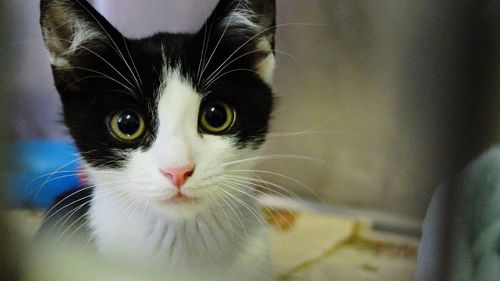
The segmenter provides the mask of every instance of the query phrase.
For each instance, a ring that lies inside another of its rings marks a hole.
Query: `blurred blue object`
[[[61,193],[80,186],[80,183],[78,175],[79,161],[77,149],[73,144],[66,141],[48,140],[41,140],[31,140],[15,142],[7,145],[7,155],[10,162],[6,169],[2,173],[3,185],[7,187],[7,201],[8,207],[15,208],[47,208],[54,200]]]

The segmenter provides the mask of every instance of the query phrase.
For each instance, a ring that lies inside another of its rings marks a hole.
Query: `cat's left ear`
[[[206,25],[200,31],[201,34],[208,25],[211,28],[215,27],[216,31],[210,40],[216,41],[221,40],[229,50],[229,55],[233,54],[230,60],[235,59],[235,57],[244,57],[250,60],[251,66],[264,81],[270,84],[272,81],[275,64],[275,54],[274,50],[275,42],[276,12],[276,5],[275,0],[221,0],[216,7],[214,11],[207,21]]]
[[[82,63],[83,55],[91,53],[96,54],[101,52],[110,47],[112,38],[122,38],[120,33],[101,15],[85,0],[41,0],[40,5],[40,22],[45,43],[51,58],[51,64],[56,68],[72,66]]]

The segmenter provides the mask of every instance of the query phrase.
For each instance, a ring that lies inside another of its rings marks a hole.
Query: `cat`
[[[59,199],[48,214],[47,219],[68,206],[79,206],[70,210],[88,230],[98,252],[105,257],[155,265],[163,269],[170,280],[272,280],[272,270],[265,223],[257,205],[251,170],[266,139],[274,104],[274,97],[271,85],[275,62],[274,48],[276,5],[274,0],[221,0],[198,32],[192,34],[176,33],[159,33],[143,39],[127,39],[85,0],[42,0],[40,21],[45,44],[48,51],[55,85],[62,101],[64,121],[80,153],[83,169],[88,179],[88,186]],[[45,219],[45,229],[51,220]]]

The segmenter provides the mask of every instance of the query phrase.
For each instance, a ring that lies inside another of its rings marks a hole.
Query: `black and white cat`
[[[256,203],[250,171],[265,140],[273,107],[273,96],[271,86],[274,61],[275,0],[221,0],[210,17],[196,34],[160,33],[144,39],[127,39],[85,0],[41,0],[41,25],[46,46],[49,52],[55,84],[62,100],[64,120],[79,150],[84,167],[92,186],[63,200],[65,206],[83,199],[81,195],[91,190],[87,219],[90,232],[100,253],[111,258],[126,256],[131,259],[155,264],[165,269],[171,279],[188,280],[271,280],[270,257],[264,224]]]

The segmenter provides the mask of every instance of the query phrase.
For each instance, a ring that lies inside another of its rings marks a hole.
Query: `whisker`
[[[55,171],[43,174],[34,178],[28,183],[28,187],[35,183],[37,181],[49,176],[53,175],[64,174],[68,174],[70,173],[74,175],[77,175],[77,170],[73,169],[69,170]]]
[[[78,175],[77,173],[73,173],[65,175],[61,176],[58,176],[49,180],[47,180],[41,185],[35,189],[34,190],[30,190],[30,194],[31,193],[35,192],[31,199],[33,200],[37,198],[42,189],[46,187],[46,185],[53,181],[56,181],[62,179],[68,178],[72,178]],[[36,189],[36,193],[35,191]]]
[[[230,59],[242,48],[250,42],[263,34],[268,31],[279,27],[292,26],[296,25],[301,26],[327,26],[323,24],[319,24],[299,23],[283,23],[266,28],[248,39],[231,53],[221,64],[222,65],[226,64],[228,61]]]
[[[50,181],[52,177],[62,169],[74,163],[82,160],[83,158],[84,157],[80,157],[78,158],[73,160],[66,163],[59,167],[53,172],[49,174],[47,179],[42,183],[42,188],[38,188],[36,193],[34,194],[33,198],[36,198],[43,187],[44,186]],[[42,178],[45,176],[40,176],[29,182],[28,187],[32,184],[37,180]]]
[[[122,36],[125,47],[128,54],[128,56],[131,62],[136,74],[137,74],[137,79],[139,80],[139,84],[142,86],[142,80],[140,74],[140,73],[137,68],[133,58],[129,49],[128,44],[126,38]],[[139,90],[142,94],[142,88],[139,88]]]
[[[75,51],[79,49],[82,49],[87,51],[94,55],[104,62],[110,67],[119,75],[128,83],[133,87],[134,87],[134,84],[129,81],[126,77],[107,60],[99,54],[94,51],[93,50],[82,45],[80,45]],[[65,41],[71,43],[74,41],[66,39],[60,38],[56,38],[61,41]]]
[[[73,196],[80,192],[91,189],[96,187],[98,185],[91,185],[81,188],[80,188],[66,196],[58,202],[51,207],[46,213],[49,214],[63,202]],[[99,186],[105,186],[110,184],[114,184],[125,183],[129,181],[127,180],[116,180],[118,181],[113,181],[99,184]],[[64,206],[44,219],[44,221],[47,221],[52,217],[61,211],[65,206]],[[80,198],[75,201],[71,202],[72,204],[77,203],[89,198],[89,196],[85,196],[87,197]]]
[[[66,232],[77,223],[79,222],[82,217],[85,217],[83,215],[81,216],[77,219],[72,222],[69,226],[65,227],[64,231],[62,231],[62,229],[68,222],[74,214],[75,214],[83,208],[85,207],[85,204],[81,204],[83,205],[80,205],[74,209],[69,213],[65,215],[58,221],[53,225],[55,225],[59,224],[61,220],[65,217],[67,218],[62,222],[60,228],[59,226],[58,232],[59,234],[57,239],[56,240],[56,244],[58,244],[59,240],[63,237]],[[65,216],[68,215],[67,217]]]
[[[214,168],[218,168],[236,164],[244,162],[261,160],[280,159],[287,159],[306,160],[315,162],[319,162],[325,164],[330,164],[328,161],[318,158],[307,156],[300,155],[282,154],[272,154],[268,155],[260,156],[246,158],[224,163],[217,166]]]
[[[129,194],[129,196],[125,199],[131,199],[131,203],[130,201],[127,207],[124,211],[123,213],[126,218],[127,214],[130,215],[128,216],[132,215],[139,204],[138,202],[139,202],[137,198],[131,197],[133,196]]]
[[[61,66],[60,69],[79,69],[87,71],[98,74],[109,80],[114,82],[118,84],[124,88],[128,90],[131,95],[136,96],[132,88],[129,87],[121,82],[102,72],[95,70],[83,67],[73,66]]]
[[[73,237],[84,227],[87,225],[84,223],[80,223],[80,224],[66,239],[66,241],[72,241]],[[83,214],[68,227],[68,232],[70,228],[73,227],[73,224],[79,223],[80,220],[85,218],[89,216],[90,210],[89,210]],[[90,243],[89,242],[88,240],[86,244]],[[63,244],[65,243],[67,242],[63,242]],[[63,234],[60,235],[63,236]],[[92,239],[91,237],[90,240]]]
[[[211,81],[204,86],[204,90],[209,87],[215,82],[224,76],[231,73],[239,71],[244,71],[251,72],[257,74],[257,72],[255,70],[251,69],[239,68],[241,69],[236,69],[228,71],[216,77],[215,78],[213,81]]]
[[[72,170],[56,171],[39,176],[32,180],[28,185],[29,188],[34,182],[48,176],[49,176],[45,181],[36,188],[36,193],[32,197],[33,199],[37,197],[43,188],[48,184],[53,181],[66,178],[75,177],[81,175],[89,175],[90,173],[83,170],[76,170]],[[93,174],[102,174],[123,175],[127,175],[127,173],[116,171],[94,171]],[[52,177],[57,174],[63,174],[60,176]],[[35,192],[35,190],[31,190],[30,192]]]
[[[90,75],[81,78],[71,83],[62,90],[62,93],[64,93],[69,89],[75,85],[79,83],[88,79],[97,78],[107,79],[109,78],[101,75]],[[125,92],[125,93],[130,94],[129,92]],[[65,81],[68,82],[70,81]]]
[[[250,170],[231,170],[229,171],[236,172],[252,172],[266,174],[280,177],[286,179],[295,183],[305,188],[311,192],[315,195],[318,196],[312,189],[312,188],[300,181],[296,179],[289,176],[284,175],[280,173],[270,171],[262,170],[258,170],[252,169]],[[260,180],[264,181],[265,180],[260,179]]]
[[[266,223],[263,219],[261,214],[242,200],[229,192],[223,189],[218,189],[230,197],[248,210],[264,228],[266,227]],[[236,189],[231,186],[223,183],[222,185],[228,188],[234,189]],[[248,195],[244,192],[237,190],[241,193]]]
[[[266,51],[265,49],[256,49],[258,50],[253,50],[241,55],[236,58],[225,64],[222,64],[208,76],[205,80],[209,80],[208,81],[204,83],[204,89],[208,88],[211,85],[226,74],[231,73],[231,71],[225,73],[221,75],[219,75],[221,72],[234,62],[243,57],[250,54],[259,52]],[[286,52],[279,50],[274,49],[274,52],[283,54],[289,57],[302,68],[304,68],[304,67],[300,61]],[[252,72],[257,73],[255,70],[251,70]]]
[[[245,179],[259,182],[265,184],[267,184],[274,187],[284,191],[285,192],[290,192],[299,198],[300,198],[297,194],[287,189],[282,186],[267,180],[260,178],[259,179],[250,177],[238,176],[234,176],[233,174],[233,177],[237,177],[242,179],[244,180]],[[322,204],[326,204],[320,196],[309,186],[293,178],[282,175],[280,176],[284,177],[284,178],[293,182],[304,188]],[[298,200],[303,202],[303,198]],[[278,176],[281,174],[275,174]]]
[[[72,212],[61,225],[61,228],[57,231],[61,234],[59,234],[59,238],[56,240],[56,244],[58,244],[58,241],[65,236],[66,232],[68,231],[76,224],[82,219],[86,217],[90,213],[90,209],[79,217],[78,219],[74,220],[71,224],[66,227],[64,231],[61,232],[62,228],[71,218],[75,213],[82,209],[85,205],[86,204],[81,204],[81,205],[74,209]],[[130,195],[124,192],[120,193],[123,200],[126,200]],[[69,240],[72,236],[68,236],[65,240]],[[77,230],[81,228],[83,224],[77,228]],[[60,220],[55,224],[56,225],[58,224]],[[77,231],[73,232],[76,233],[76,232]]]
[[[231,221],[231,219],[230,218],[221,204],[217,199],[218,198],[220,198],[221,194],[217,191],[214,193],[208,193],[209,198],[214,202],[216,202],[217,205],[223,214],[227,221]],[[231,236],[234,237],[234,229],[232,224],[230,224],[230,226]],[[216,235],[215,234],[209,225],[206,226],[211,230],[211,231],[215,238]],[[214,218],[214,221],[218,222],[216,219],[215,213],[212,217]],[[220,197],[216,197],[217,194]]]
[[[230,17],[223,32],[210,56],[206,64],[202,70],[200,77],[201,75],[202,77],[211,60],[227,31],[236,12],[240,5],[242,0],[239,0]]]
[[[283,187],[273,183],[269,184],[271,182],[268,182],[262,179],[252,178],[248,177],[248,179],[249,180],[245,180],[241,178],[247,178],[247,177],[242,177],[234,178],[234,176],[230,176],[225,178],[235,184],[238,184],[252,189],[256,191],[258,191],[257,187],[256,189],[251,186],[255,186],[263,189],[273,193],[280,196],[287,198],[290,196],[288,195],[271,188],[264,185],[262,184],[268,184],[273,186],[289,194],[293,198],[299,201],[303,201],[297,194],[293,192],[288,190]],[[253,182],[258,179],[261,184],[260,184]],[[250,187],[246,186],[250,184]]]
[[[213,189],[217,192],[215,193],[221,196],[219,198],[229,207],[236,217],[240,223],[244,231],[247,238],[249,237],[245,226],[243,222],[243,216],[241,212],[238,207],[237,209],[239,213],[239,215],[238,215],[230,202],[226,201],[226,199],[227,197],[216,188],[217,189]],[[230,222],[230,224],[232,228],[232,224]],[[233,233],[234,235],[234,230]],[[229,219],[228,221],[230,221]]]
[[[200,81],[200,75],[202,64],[204,63],[205,51],[206,46],[205,48],[206,43],[208,46],[207,39],[207,30],[208,22],[204,24],[204,26],[203,41],[201,51],[196,77],[197,81],[197,85],[199,85]],[[206,3],[205,0],[203,3],[204,3],[206,7]]]
[[[236,191],[238,191],[245,194],[250,197],[258,201],[258,198],[255,196],[237,188],[238,187],[228,186],[228,188],[230,188]],[[288,222],[288,221],[282,214],[278,212],[279,216],[286,222],[289,227],[292,225]],[[271,216],[274,221],[276,225],[280,225],[279,224],[275,217],[273,216]],[[252,191],[255,191],[259,193],[260,194],[265,194],[262,192],[251,188]],[[246,188],[247,186],[240,184],[238,185]]]
[[[53,175],[57,173],[62,169],[70,165],[75,163],[76,162],[80,161],[84,158],[82,157],[78,157],[78,158],[68,162],[64,164],[57,168],[54,172],[47,174],[48,175],[49,175],[48,179],[46,181],[50,180]],[[42,175],[42,176],[35,178],[32,182],[31,180],[30,184],[35,180],[37,180],[46,175]]]
[[[321,128],[329,124],[343,115],[343,113],[339,113],[335,115],[330,117],[322,122],[316,125],[304,130],[293,132],[274,133],[270,133],[269,132],[268,137],[284,137],[301,135],[306,134],[319,133],[323,133],[322,131],[314,131]],[[338,131],[340,132],[351,133],[353,132],[347,131]],[[324,131],[324,133],[329,133],[331,132],[329,131]]]
[[[115,41],[112,37],[97,18],[82,4],[80,0],[76,0],[76,1],[95,21],[101,28],[111,42],[114,46],[116,48],[113,48],[115,51],[123,61],[129,70],[132,75],[133,79],[136,81],[137,85],[137,89],[141,89],[140,84],[139,86],[138,81],[133,72],[129,64]]]
[[[211,81],[213,77],[217,77],[218,73],[219,74],[226,68],[234,62],[243,57],[251,54],[254,53],[265,51],[267,50],[263,49],[256,49],[258,50],[253,50],[243,54],[237,57],[229,62],[225,64],[222,64],[217,68],[205,79],[207,84]]]

